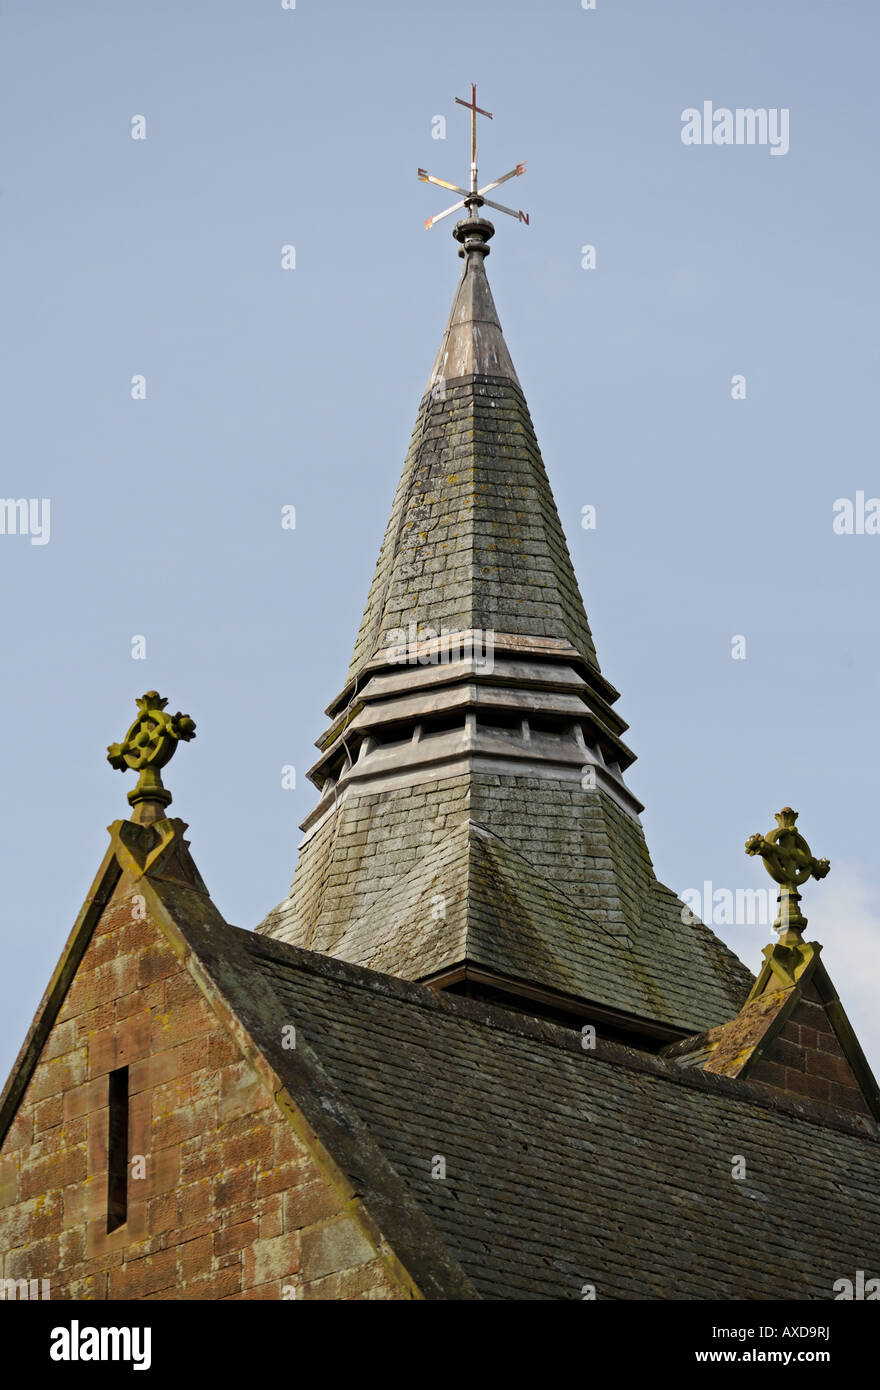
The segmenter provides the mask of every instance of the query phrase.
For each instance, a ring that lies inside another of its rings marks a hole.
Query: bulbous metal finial
[[[139,802],[150,801],[166,806],[172,802],[172,794],[163,786],[160,771],[172,758],[179,741],[189,741],[195,737],[196,724],[188,715],[178,712],[172,715],[165,713],[166,700],[153,689],[137,700],[139,713],[122,742],[108,745],[107,758],[113,768],[123,771],[127,769],[138,771],[140,775],[135,788],[127,793],[127,799],[133,807]]]
[[[495,233],[495,226],[487,220],[473,215],[456,223],[453,229],[453,235],[460,244],[459,256],[464,257],[467,253],[472,252],[485,256],[490,253],[489,241]]]

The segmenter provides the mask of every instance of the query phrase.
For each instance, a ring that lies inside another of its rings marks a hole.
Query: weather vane
[[[477,129],[476,120],[478,113],[492,120],[492,113],[476,105],[476,84],[472,84],[472,94],[470,102],[460,98],[454,100],[470,111],[471,141],[470,188],[466,189],[429,175],[426,170],[420,168],[417,175],[420,180],[463,195],[461,200],[435,216],[425,220],[425,228],[430,229],[435,223],[465,207],[469,209],[472,216],[476,216],[477,209],[484,205],[505,213],[528,225],[530,216],[521,210],[515,210],[495,202],[485,197],[486,193],[498,187],[510,179],[522,175],[525,171],[525,162],[520,163],[503,176],[479,188],[477,174]]]

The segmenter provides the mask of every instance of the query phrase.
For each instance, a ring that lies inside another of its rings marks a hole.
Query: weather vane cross
[[[435,223],[467,206],[472,217],[476,215],[479,208],[484,205],[505,213],[528,225],[530,216],[521,210],[515,210],[490,200],[485,195],[510,179],[522,175],[525,171],[525,162],[521,162],[503,176],[479,188],[477,172],[477,117],[479,113],[492,120],[492,113],[478,106],[476,100],[476,84],[472,84],[472,93],[470,101],[456,97],[454,101],[470,111],[471,141],[470,186],[469,190],[430,175],[423,168],[418,170],[418,179],[462,195],[461,200],[435,216],[425,220],[425,229],[430,229]]]

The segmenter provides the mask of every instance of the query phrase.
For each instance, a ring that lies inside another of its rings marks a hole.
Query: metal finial
[[[492,113],[478,106],[476,102],[476,84],[472,84],[472,94],[470,102],[457,97],[454,101],[470,111],[471,142],[470,179],[470,188],[466,189],[430,175],[423,168],[418,170],[418,179],[463,195],[461,200],[435,216],[425,220],[425,228],[430,229],[435,223],[467,206],[471,219],[478,219],[478,209],[484,205],[505,213],[528,225],[530,216],[523,211],[512,209],[486,198],[485,194],[512,178],[522,175],[525,171],[525,161],[501,177],[478,189],[477,166],[477,131],[476,118],[479,113],[492,120]]]
[[[808,923],[799,910],[800,894],[797,889],[811,877],[818,880],[824,878],[830,870],[830,860],[814,858],[807,842],[794,826],[798,813],[788,806],[776,814],[777,828],[765,836],[759,833],[750,837],[745,844],[747,855],[761,855],[768,873],[780,886],[778,915],[773,925],[782,934],[780,939],[783,945],[796,945],[801,939],[801,933]]]
[[[170,715],[164,712],[168,701],[153,690],[137,700],[139,714],[127,732],[123,741],[108,746],[107,757],[112,767],[122,771],[129,769],[138,771],[140,775],[135,788],[127,793],[127,799],[132,806],[145,801],[157,802],[164,806],[171,804],[172,794],[163,786],[160,770],[171,759],[179,741],[188,741],[195,737],[196,724],[189,716],[181,713]]]

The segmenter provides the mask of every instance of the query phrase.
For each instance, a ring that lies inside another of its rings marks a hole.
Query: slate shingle
[[[762,1088],[685,1071],[610,1043],[584,1051],[579,1034],[465,1000],[436,997],[428,990],[249,935],[254,966],[271,982],[281,1017],[294,1019],[327,1073],[368,1128],[482,1298],[581,1299],[583,1284],[593,1283],[599,1298],[833,1299],[836,1279],[880,1275],[880,1131],[874,1122],[822,1117],[810,1104],[762,1096]],[[431,1178],[435,1157],[446,1160],[446,1179]],[[737,1154],[746,1159],[745,1179],[731,1176]]]

